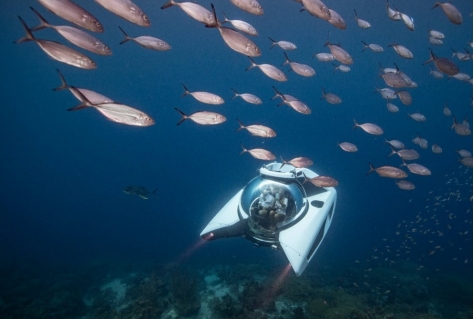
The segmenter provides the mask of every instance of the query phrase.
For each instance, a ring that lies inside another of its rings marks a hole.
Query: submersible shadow
[[[223,238],[240,236],[252,241],[254,245],[270,247],[276,250],[283,250],[297,276],[301,275],[315,254],[326,234],[331,224],[336,204],[337,192],[333,187],[324,188],[315,186],[311,183],[303,183],[306,178],[313,178],[319,175],[306,168],[295,168],[290,165],[274,162],[260,168],[259,175],[252,180],[233,197],[213,218],[200,234],[201,238],[207,241]]]

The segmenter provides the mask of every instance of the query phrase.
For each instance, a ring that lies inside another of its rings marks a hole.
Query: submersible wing
[[[201,237],[206,240],[212,240],[221,238],[242,236],[251,241],[257,246],[264,246],[283,250],[297,276],[301,275],[315,254],[326,234],[332,221],[337,195],[336,190],[331,187],[327,188],[317,187],[310,183],[303,183],[308,179],[319,175],[306,168],[295,168],[290,165],[275,162],[261,167],[258,175],[236,194],[232,198],[214,217],[201,233]]]

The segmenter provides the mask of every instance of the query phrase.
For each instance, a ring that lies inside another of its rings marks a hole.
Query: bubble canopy
[[[305,212],[306,196],[304,189],[295,177],[285,178],[277,178],[262,174],[249,182],[242,192],[240,203],[240,207],[242,215],[247,215],[249,219],[248,235],[259,241],[270,242],[277,241],[279,230],[299,217]]]
[[[260,197],[261,194],[268,193],[272,194],[285,193],[292,197],[295,203],[297,213],[304,205],[304,200],[305,196],[304,189],[299,184],[299,183],[293,180],[275,180],[262,175],[256,177],[251,181],[247,185],[243,191],[241,198],[241,206],[246,214],[250,215],[250,208],[255,199]]]

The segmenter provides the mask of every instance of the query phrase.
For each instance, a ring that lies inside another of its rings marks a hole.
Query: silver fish
[[[399,188],[403,190],[411,190],[415,189],[415,185],[411,182],[406,180],[400,180],[396,182],[396,183]]]
[[[399,179],[407,177],[408,175],[406,172],[398,168],[391,166],[383,166],[376,168],[370,163],[369,162],[370,170],[365,174],[367,175],[374,171],[380,176],[383,177]]]
[[[395,91],[389,88],[384,88],[380,89],[376,88],[376,91],[373,93],[378,92],[382,97],[383,98],[389,100],[396,99],[397,97],[397,95]]]
[[[322,90],[322,95],[321,99],[323,99],[324,98],[328,103],[333,104],[338,104],[342,103],[342,101],[340,97],[332,93],[326,93],[323,87]]]
[[[388,111],[394,113],[399,112],[399,108],[395,105],[389,102],[389,100],[387,100],[387,102],[386,106]]]
[[[258,32],[257,31],[253,26],[246,22],[241,20],[229,20],[226,16],[224,12],[223,13],[224,17],[224,21],[221,23],[225,23],[227,22],[231,23],[233,27],[240,31],[253,36],[258,36]]]
[[[85,55],[77,51],[70,48],[59,43],[47,40],[36,39],[32,34],[26,24],[20,16],[19,18],[26,32],[26,36],[16,41],[16,43],[21,43],[25,42],[32,41],[38,44],[41,49],[49,56],[55,60],[80,68],[87,69],[95,69],[97,66],[95,62],[91,59]]]
[[[95,0],[97,3],[109,11],[121,17],[122,18],[140,26],[149,27],[151,24],[148,17],[136,4],[129,0]]]
[[[453,116],[453,123],[451,127],[451,129],[454,129],[457,135],[466,136],[471,135],[471,131],[469,127],[461,123],[457,123],[456,119]]]
[[[458,9],[452,4],[447,2],[445,3],[441,3],[437,1],[435,5],[431,8],[433,9],[437,7],[441,7],[443,11],[449,20],[453,23],[458,25],[462,24],[462,16]]]
[[[251,149],[249,150],[244,147],[242,143],[241,142],[242,152],[238,155],[241,155],[248,152],[251,156],[257,159],[264,160],[273,160],[276,158],[274,154],[267,150],[260,148]]]
[[[400,99],[404,105],[411,105],[412,103],[412,98],[411,94],[407,91],[403,90],[401,91],[397,91],[397,94]]]
[[[173,6],[177,6],[182,9],[185,13],[194,19],[206,25],[215,26],[217,22],[212,12],[211,12],[205,8],[198,4],[193,2],[177,2],[173,0],[169,0],[166,4],[161,7],[161,9],[165,9]]]
[[[435,144],[433,144],[432,147],[432,149],[431,147],[433,153],[438,154],[442,153],[442,149],[439,145]]]
[[[335,59],[344,64],[352,64],[353,60],[349,53],[343,49],[339,45],[333,44],[328,43],[330,42],[326,42],[323,46],[328,46],[331,52]]]
[[[103,32],[103,27],[101,23],[90,13],[70,0],[38,0],[42,5],[55,14],[66,20],[86,29],[95,32]]]
[[[253,59],[249,57],[251,64],[246,70],[247,71],[254,68],[254,67],[258,67],[263,73],[274,80],[282,82],[287,81],[287,78],[285,74],[280,70],[274,66],[269,64],[256,64]]]
[[[471,157],[464,157],[460,160],[463,165],[467,167],[473,167],[473,158]]]
[[[439,72],[441,71],[435,70],[434,70],[430,67],[431,68],[430,73],[435,79],[440,79],[444,77],[443,73]]]
[[[304,103],[300,101],[294,97],[290,95],[280,93],[274,86],[273,88],[276,94],[275,95],[272,99],[279,97],[282,99],[282,103],[278,105],[285,104],[289,106],[293,109],[299,113],[307,115],[311,114],[311,109]]]
[[[269,37],[268,38],[271,42],[272,40],[272,46],[269,48],[271,49],[276,45],[280,47],[281,49],[286,50],[293,50],[297,48],[298,47],[294,44],[288,41],[280,40],[282,41],[276,41]]]
[[[238,97],[240,97],[245,101],[252,104],[258,105],[263,103],[261,99],[258,97],[252,94],[248,93],[244,93],[240,94],[235,90],[232,88],[230,88],[234,91],[234,95],[232,99],[234,99]]]
[[[446,102],[445,105],[443,109],[443,114],[446,116],[451,116],[452,114],[451,110],[448,107]]]
[[[87,89],[81,88],[73,88],[67,84],[65,79],[61,72],[57,69],[61,81],[61,85],[53,89],[55,91],[59,91],[67,89],[80,101],[82,101],[82,97],[81,94],[92,104],[114,103],[113,100],[103,95],[93,91]],[[80,94],[76,92],[79,90]]]
[[[383,134],[383,130],[378,125],[371,123],[358,124],[354,118],[354,122],[355,124],[353,128],[359,127],[366,132],[373,135],[381,135]]]
[[[445,37],[445,36],[442,32],[435,30],[431,30],[430,28],[429,33],[430,37],[437,39],[444,39]]]
[[[387,156],[389,157],[395,154],[396,154],[401,158],[404,160],[415,160],[419,158],[420,156],[418,152],[416,150],[412,149],[402,149],[398,151],[396,151],[391,145],[392,152]]]
[[[453,62],[446,58],[439,58],[433,53],[431,49],[430,50],[430,59],[423,63],[424,65],[431,62],[434,62],[436,68],[439,72],[452,76],[458,73],[459,73],[459,69],[457,65]]]
[[[407,86],[407,84],[405,80],[403,78],[398,72],[393,73],[391,72],[387,72],[389,73],[385,73],[381,74],[381,76],[387,85],[391,87],[398,88],[402,88]]]
[[[429,41],[431,44],[438,45],[442,45],[444,43],[443,40],[432,37],[429,37]]]
[[[401,141],[397,140],[389,140],[385,139],[385,142],[388,143],[393,147],[399,149],[404,149],[405,147],[403,143]]]
[[[339,65],[334,65],[336,64],[332,63],[333,66],[335,71],[338,70],[342,72],[349,72],[351,70],[350,67],[347,66],[343,64]]]
[[[231,4],[232,3],[239,8],[249,13],[256,15],[263,15],[264,11],[262,7],[258,2],[257,0],[231,0]]]
[[[149,126],[155,124],[154,120],[149,116],[143,112],[139,110],[132,107],[126,105],[113,102],[111,103],[104,103],[94,104],[85,97],[80,91],[75,88],[71,86],[71,89],[76,90],[74,95],[80,97],[81,102],[78,106],[68,109],[68,111],[73,111],[82,109],[90,107],[94,108],[100,112],[109,119],[115,122],[128,125],[137,126]]]
[[[281,164],[280,169],[285,165],[289,164],[296,168],[304,168],[313,165],[313,161],[310,159],[306,157],[297,157],[292,159],[288,161],[286,161],[281,157],[280,157],[282,161],[282,166]]]
[[[346,23],[342,17],[335,11],[329,8],[330,18],[328,21],[330,24],[339,29],[344,30],[346,29]]]
[[[219,31],[225,43],[233,50],[247,56],[252,57],[257,57],[261,55],[261,51],[254,42],[244,36],[240,33],[232,29],[226,27],[222,27],[218,26],[217,28]]]
[[[313,57],[315,57],[320,61],[325,62],[332,61],[336,58],[330,53],[318,53],[313,55]]]
[[[387,0],[386,3],[386,9],[388,17],[392,20],[397,21],[401,19],[400,13],[396,10],[392,9],[389,4],[389,1]]]
[[[171,46],[166,42],[160,39],[154,37],[148,36],[141,36],[133,38],[133,37],[128,36],[126,32],[119,26],[120,31],[121,30],[125,37],[120,43],[121,44],[122,44],[131,40],[135,42],[141,46],[145,48],[159,51],[163,51],[170,50]]]
[[[322,1],[318,0],[297,0],[301,2],[306,10],[312,15],[318,18],[325,20],[330,20],[331,16],[330,12],[328,8]]]
[[[419,113],[415,113],[417,112],[411,114],[407,114],[414,120],[418,122],[422,122],[426,121],[426,118],[423,114]]]
[[[255,136],[267,138],[272,138],[276,136],[276,132],[272,129],[266,126],[262,125],[251,125],[245,126],[241,121],[237,119],[238,122],[240,126],[235,132],[245,129],[252,135]]]
[[[414,31],[415,30],[414,19],[411,17],[403,13],[400,13],[400,16],[402,20],[406,26],[410,31]]]
[[[308,65],[290,61],[286,53],[285,51],[284,53],[286,60],[282,65],[289,64],[292,70],[296,73],[302,76],[309,77],[313,76],[317,73],[316,72],[312,67],[308,66]]]
[[[354,144],[349,142],[341,142],[343,143],[338,143],[339,147],[343,150],[347,152],[356,152],[358,151],[358,147]]]
[[[95,37],[77,28],[69,26],[57,26],[49,24],[39,12],[32,7],[29,8],[36,14],[40,21],[40,23],[38,26],[31,28],[31,32],[47,28],[53,29],[70,42],[75,45],[89,51],[102,55],[111,55],[112,52],[108,46]]]
[[[393,47],[393,48],[399,56],[400,56],[407,59],[411,59],[413,58],[413,54],[409,49],[402,45],[398,44],[391,44],[387,46],[389,47]]]
[[[406,166],[411,173],[419,175],[426,176],[431,175],[431,171],[429,169],[422,165],[415,163],[406,164],[402,159],[403,163],[401,166]]]
[[[367,44],[366,42],[362,41],[361,41],[364,45],[364,47],[362,51],[365,51],[366,48],[368,48],[374,52],[379,53],[384,51],[383,47],[377,44]]]
[[[223,98],[215,94],[207,92],[200,92],[202,91],[195,92],[191,92],[187,89],[185,85],[181,83],[185,91],[182,95],[183,96],[190,95],[194,97],[197,100],[203,103],[215,105],[219,105],[224,103],[225,102]]]
[[[308,178],[303,172],[304,180],[303,184],[307,182],[308,181],[312,183],[314,185],[318,187],[334,187],[336,186],[340,183],[335,179],[333,177],[320,175],[312,178]]]
[[[359,27],[362,28],[366,29],[371,27],[371,24],[369,22],[358,18],[356,10],[354,8],[355,18],[355,19]]]
[[[462,157],[472,157],[472,153],[470,151],[463,149],[459,150],[456,150],[457,153]]]
[[[196,123],[203,125],[215,125],[220,124],[226,121],[226,118],[222,115],[218,113],[213,112],[203,111],[196,112],[190,115],[187,115],[183,112],[177,108],[174,109],[179,112],[182,116],[181,120],[176,124],[179,125],[187,119],[189,119],[195,122]]]
[[[465,49],[466,52],[458,52],[451,48],[452,52],[453,52],[452,57],[456,57],[461,61],[467,61],[472,59],[472,54]]]

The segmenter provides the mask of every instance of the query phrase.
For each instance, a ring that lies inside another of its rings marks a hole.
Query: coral
[[[171,285],[171,289],[174,299],[173,303],[176,311],[180,316],[189,316],[194,315],[198,313],[201,305],[197,282],[196,278],[192,278],[184,269],[178,269],[173,272],[172,276]]]
[[[232,298],[228,293],[220,298],[216,297],[211,300],[209,304],[216,318],[224,318],[233,319],[242,318],[243,310],[241,304],[233,298]]]

